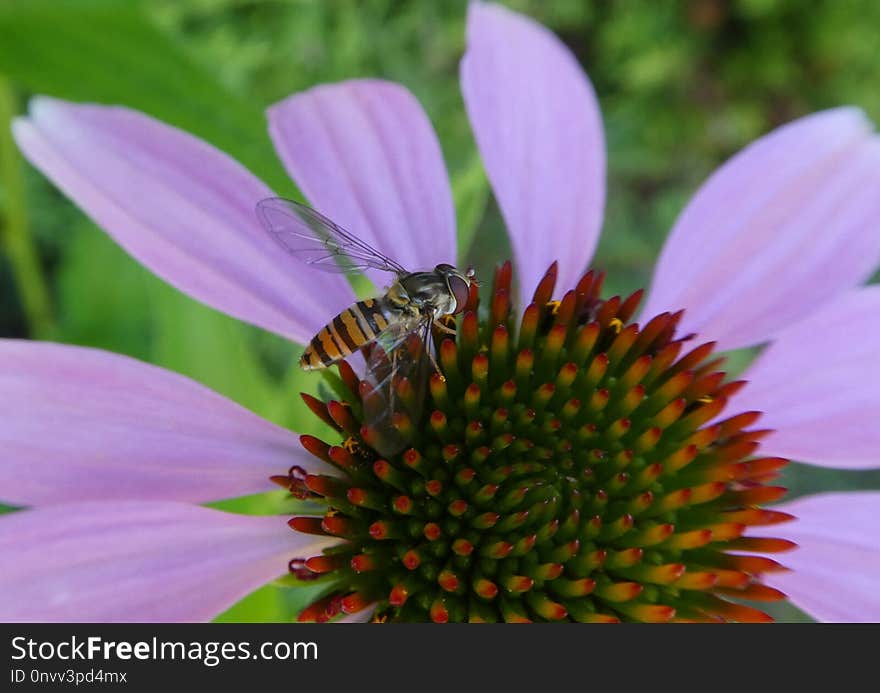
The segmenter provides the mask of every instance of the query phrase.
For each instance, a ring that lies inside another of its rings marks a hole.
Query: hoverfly
[[[312,338],[299,362],[304,370],[323,369],[360,351],[367,361],[364,381],[368,386],[363,401],[365,422],[383,431],[380,454],[389,455],[399,451],[406,442],[392,425],[394,414],[406,408],[412,420],[418,419],[430,362],[438,369],[432,350],[432,330],[435,325],[441,332],[454,333],[441,319],[462,312],[468,300],[471,285],[476,283],[473,269],[462,272],[450,264],[439,264],[432,270],[411,272],[311,208],[291,200],[276,197],[264,199],[257,204],[257,216],[270,235],[289,253],[314,268],[332,272],[359,273],[366,269],[379,269],[395,276],[384,295],[355,302],[332,319]],[[404,403],[398,387],[403,379],[407,379],[410,395]]]

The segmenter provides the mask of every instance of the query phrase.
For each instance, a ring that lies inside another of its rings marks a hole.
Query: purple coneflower
[[[424,421],[395,420],[411,444],[399,455],[381,460],[369,447],[373,432],[359,420],[357,375],[344,365],[337,402],[306,401],[339,435],[327,442],[282,430],[184,377],[123,357],[91,349],[7,340],[0,343],[0,472],[3,500],[29,508],[0,518],[2,620],[186,621],[210,619],[262,584],[288,571],[300,578],[321,577],[327,589],[301,618],[368,620],[768,620],[751,602],[787,597],[819,620],[862,621],[880,619],[880,492],[827,493],[772,506],[785,490],[771,484],[787,457],[834,468],[871,468],[880,449],[880,287],[861,287],[880,261],[880,145],[865,117],[852,107],[822,112],[776,130],[742,151],[709,179],[680,216],[663,250],[645,307],[634,322],[640,296],[601,299],[601,274],[584,273],[598,239],[605,194],[605,157],[600,115],[592,88],[568,50],[542,26],[496,5],[471,4],[461,86],[480,152],[511,237],[518,292],[508,263],[485,280],[482,311],[475,291],[456,338],[439,343],[442,377],[432,376]],[[258,226],[253,205],[272,193],[245,169],[204,142],[131,110],[38,98],[14,130],[25,155],[140,262],[193,298],[301,344],[355,297],[345,279],[292,266]],[[427,267],[456,259],[454,213],[443,160],[435,135],[415,99],[397,84],[365,80],[317,87],[269,109],[270,132],[285,165],[312,205],[408,267]],[[253,517],[201,507],[199,503],[269,490],[275,482],[324,506],[318,515]],[[727,382],[709,352],[768,344],[741,381]],[[792,548],[797,543],[782,564],[763,555]]]

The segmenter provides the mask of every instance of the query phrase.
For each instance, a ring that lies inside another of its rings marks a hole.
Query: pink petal
[[[334,311],[345,307],[354,295],[342,277],[306,270],[283,252],[260,226],[254,209],[257,201],[273,194],[266,186],[235,161],[204,142],[135,111],[124,108],[74,104],[43,97],[31,101],[30,116],[14,122],[14,137],[27,158],[83,209],[130,254],[176,288],[213,307],[304,344]]]
[[[98,350],[44,343],[0,339],[0,448],[3,452],[0,468],[0,500],[17,504],[34,504],[113,499],[170,500],[202,502],[278,488],[267,479],[271,474],[285,474],[292,465],[324,470],[324,466],[304,451],[295,435],[266,421],[195,382],[171,372],[124,357]]]
[[[330,622],[336,624],[357,623],[366,623],[370,621],[375,613],[376,606],[374,605],[353,614],[344,616]]]
[[[292,532],[283,518],[236,515],[191,505],[168,502],[121,501],[68,504],[13,513],[0,518],[0,553],[5,561],[0,576],[0,620],[8,622],[148,622],[207,621],[261,585],[285,573],[290,558],[313,555],[335,540]]]
[[[854,469],[880,467],[880,292],[880,286],[870,286],[849,292],[826,303],[807,318],[784,330],[742,376],[751,382],[730,401],[728,411],[762,410],[761,426],[776,430],[762,442],[761,452],[829,467]]]
[[[468,7],[467,50],[461,64],[461,83],[466,106],[489,179],[507,225],[515,257],[522,307],[530,300],[534,288],[553,260],[559,261],[558,288],[571,289],[592,256],[598,240],[605,204],[605,152],[601,116],[592,86],[572,54],[552,33],[532,20],[498,5],[474,2]]]
[[[723,165],[700,189],[679,218],[663,249],[643,315],[649,317],[666,310],[686,309],[681,333],[696,332],[704,339],[719,341],[724,350],[762,343],[823,302],[867,280],[880,260],[880,236],[875,225],[880,208],[880,143],[863,113],[855,108],[840,108],[804,117],[761,138]]]
[[[773,508],[797,515],[798,520],[783,525],[785,537],[796,542],[799,548],[785,555],[784,563],[792,572],[767,574],[767,581],[787,594],[793,603],[820,621],[831,622],[880,622],[880,528],[877,523],[880,512],[880,492],[824,493],[805,497]]]
[[[446,169],[436,135],[418,101],[402,86],[377,80],[359,80],[319,86],[275,104],[268,111],[271,137],[288,171],[313,207],[407,268],[419,269],[456,261],[455,215]],[[381,287],[389,282],[389,274],[372,270],[369,274]]]

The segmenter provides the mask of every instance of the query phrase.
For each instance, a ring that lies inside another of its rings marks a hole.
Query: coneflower
[[[567,49],[545,28],[504,8],[474,1],[470,6],[461,88],[479,149],[510,237],[514,263],[500,267],[481,306],[476,293],[453,338],[436,336],[440,372],[431,375],[422,418],[400,411],[393,421],[408,444],[401,453],[385,458],[374,451],[382,432],[361,424],[359,376],[343,365],[334,401],[308,400],[314,412],[338,432],[322,442],[275,426],[184,377],[106,351],[0,339],[0,496],[25,510],[0,516],[0,618],[7,621],[206,621],[279,574],[325,581],[321,597],[302,612],[302,620],[766,620],[754,603],[786,596],[818,620],[880,620],[880,492],[827,493],[774,505],[784,490],[772,484],[786,458],[836,468],[875,468],[880,448],[880,288],[863,286],[879,262],[880,144],[863,114],[846,107],[802,118],[763,137],[723,165],[693,197],[670,233],[640,315],[639,292],[623,299],[602,294],[600,274],[584,273],[599,237],[605,194],[605,158],[601,119],[592,87]],[[273,192],[231,158],[189,135],[128,109],[36,98],[13,132],[24,154],[132,255],[172,285],[209,305],[302,344],[355,297],[345,279],[293,266],[260,228],[253,205]],[[374,79],[319,86],[269,109],[270,132],[282,159],[311,205],[405,266],[418,269],[457,259],[454,209],[440,147],[418,102],[402,87]],[[222,512],[198,504],[273,489],[273,480],[312,503],[313,514],[256,517]],[[715,350],[766,345],[740,382],[725,379]],[[400,398],[413,396],[401,380]]]
[[[793,549],[793,542],[772,537],[742,536],[750,528],[790,520],[789,514],[760,507],[779,498],[785,489],[769,485],[787,460],[754,456],[765,430],[755,428],[758,412],[727,413],[726,402],[745,383],[725,381],[711,345],[675,338],[679,314],[663,313],[641,326],[631,321],[642,294],[601,300],[602,276],[589,272],[559,301],[552,301],[557,267],[551,266],[519,320],[511,311],[511,264],[497,271],[487,306],[479,312],[476,286],[455,340],[446,336],[439,344],[441,371],[431,377],[426,419],[412,422],[405,412],[398,413],[394,425],[409,445],[402,454],[384,458],[370,448],[383,433],[359,421],[363,387],[349,366],[341,366],[343,398],[324,403],[307,396],[308,405],[341,435],[334,445],[305,435],[302,445],[318,459],[337,468],[342,476],[308,474],[299,467],[275,479],[299,497],[324,500],[324,516],[295,516],[289,524],[298,531],[345,540],[318,555],[292,560],[291,571],[302,579],[327,578],[327,593],[303,611],[301,620],[324,620],[373,608],[380,621],[561,621],[770,620],[765,613],[735,600],[782,600],[783,593],[762,583],[761,574],[782,568],[776,561],[749,553]],[[402,380],[395,384],[402,399],[412,383]]]

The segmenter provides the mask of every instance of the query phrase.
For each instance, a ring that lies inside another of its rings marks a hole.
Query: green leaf
[[[251,345],[253,329],[225,315],[198,303],[168,286],[160,285],[152,292],[155,300],[154,323],[155,321],[152,361],[164,367],[191,377],[264,417],[272,411],[271,401],[280,395],[278,388],[271,382],[258,360]]]
[[[134,261],[104,233],[87,220],[83,219],[72,229],[67,229],[70,236],[65,242],[66,250],[60,270],[57,276],[60,307],[59,333],[55,338],[67,342],[100,348],[144,359],[149,357],[150,307],[150,286],[158,286],[160,282]]]
[[[304,372],[298,365],[299,347],[281,339],[263,334],[257,329],[199,303],[163,284],[157,284],[151,291],[155,299],[152,362],[195,379],[267,419],[301,434],[307,433],[335,441],[340,437],[310,411],[300,396],[301,391],[315,395],[320,379],[316,374]],[[291,365],[279,374],[261,356],[260,345],[272,341],[275,349],[285,355],[284,361]]]
[[[239,496],[211,502],[204,504],[209,507],[227,512],[250,515],[278,515],[291,516],[299,514],[320,514],[326,509],[319,504],[294,498],[287,490],[278,488],[278,490],[244,496]],[[288,470],[279,470],[278,474],[285,474]]]
[[[293,622],[301,610],[315,599],[326,586],[303,583],[303,587],[283,587],[273,584],[266,585],[252,593],[215,618],[215,622]]]
[[[261,177],[280,194],[292,195],[293,187],[275,155],[266,132],[264,117],[260,106],[226,90],[184,50],[145,18],[138,3],[113,0],[29,0],[0,5],[0,70],[28,90],[70,100],[122,104],[142,111],[203,138],[230,154]]]
[[[489,184],[479,155],[475,149],[468,162],[464,167],[452,176],[451,186],[456,209],[458,236],[458,248],[459,260],[466,258],[478,226],[484,214],[489,197]]]

